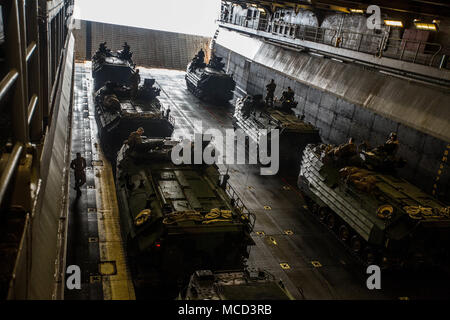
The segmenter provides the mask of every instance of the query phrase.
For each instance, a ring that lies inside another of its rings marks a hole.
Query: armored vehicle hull
[[[135,72],[133,64],[130,61],[122,59],[116,56],[112,56],[102,59],[93,61],[92,74],[94,81],[94,90],[97,91],[108,81],[114,82],[120,85],[128,86],[132,83],[130,81],[132,76]]]
[[[219,71],[209,67],[192,69],[190,64],[189,64],[186,75],[186,82],[188,90],[200,99],[211,103],[220,105],[227,104],[233,97],[233,93],[236,84],[231,75],[229,75],[222,71]]]
[[[226,269],[241,269],[249,253],[249,245],[253,244],[250,234],[254,225],[254,215],[249,212],[237,197],[231,186],[217,186],[220,176],[216,166],[173,165],[170,154],[172,149],[177,143],[163,140],[147,140],[132,152],[126,144],[120,151],[117,160],[116,186],[124,239],[126,239],[128,256],[132,270],[135,285],[139,292],[146,292],[146,296],[156,293],[157,297],[170,296],[174,298],[196,270],[203,269],[221,270]]]
[[[174,120],[169,116],[165,115],[166,112],[159,101],[154,94],[146,96],[142,94],[132,99],[130,90],[125,87],[116,87],[112,91],[108,91],[105,87],[97,92],[96,97],[95,117],[98,125],[100,141],[103,150],[110,159],[114,160],[117,152],[131,133],[142,127],[145,131],[146,135],[154,137],[170,137],[174,129]],[[146,89],[141,87],[139,93]]]
[[[264,131],[260,130],[267,130],[268,134],[273,129],[280,129],[279,142],[280,168],[280,173],[293,174],[297,178],[300,168],[301,153],[306,146],[311,143],[316,143],[321,141],[318,129],[307,123],[301,120],[294,115],[274,108],[269,108],[265,106],[255,107],[250,112],[246,112],[244,105],[244,99],[238,99],[236,105],[233,117],[234,128],[243,130],[248,137],[254,142],[259,144]]]
[[[227,271],[212,272],[208,270],[194,272],[186,289],[181,293],[177,300],[294,300],[290,293],[287,291],[282,282],[276,280],[272,275],[265,271],[261,270]]]
[[[305,148],[298,183],[299,188],[304,192],[310,210],[356,255],[361,258],[363,263],[382,265],[387,268],[394,267],[405,267],[423,265],[436,265],[448,260],[450,244],[450,209],[406,181],[390,175],[376,172],[357,167],[347,167],[324,161],[325,147],[310,145]]]

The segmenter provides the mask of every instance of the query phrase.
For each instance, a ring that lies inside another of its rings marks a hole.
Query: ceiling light
[[[399,27],[403,27],[403,23],[402,21],[394,20],[386,20],[384,21],[387,26]]]
[[[354,9],[350,8],[349,10],[353,13],[357,13],[362,14],[364,13],[364,10],[360,9]]]
[[[431,23],[424,23],[416,22],[415,25],[416,29],[432,31],[437,31],[437,28],[435,24]]]

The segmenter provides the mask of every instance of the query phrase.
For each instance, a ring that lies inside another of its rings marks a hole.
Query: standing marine
[[[204,51],[202,50],[204,49],[200,49],[200,50],[197,55],[199,62],[200,62],[204,63],[205,55]]]
[[[123,51],[122,49],[119,53],[121,58],[125,60],[127,60],[131,62],[133,54],[131,51],[131,49],[127,42],[125,42],[123,46]]]
[[[205,54],[202,48],[197,54],[193,59],[190,67],[190,71],[192,71],[199,68],[203,68],[206,66],[204,60],[205,62]]]
[[[229,171],[228,167],[227,170],[227,171],[225,175],[224,175],[220,184],[220,187],[224,190],[226,190],[227,185],[230,178]]]
[[[276,85],[273,78],[272,80],[271,78],[271,82],[266,86],[267,92],[266,100],[266,104],[272,106],[274,101],[274,94],[277,86]]]
[[[130,78],[131,85],[130,86],[131,92],[131,96],[133,99],[136,98],[137,95],[140,82],[141,82],[140,71],[139,69],[136,69],[136,72],[132,74],[132,75]]]
[[[75,185],[74,189],[78,192],[80,192],[80,187],[84,185],[86,182],[86,175],[85,170],[87,165],[86,164],[86,160],[81,155],[81,153],[77,153],[75,158],[71,163],[70,168],[74,170],[75,181]]]

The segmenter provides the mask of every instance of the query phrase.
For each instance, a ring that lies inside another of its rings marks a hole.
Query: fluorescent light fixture
[[[428,23],[416,22],[415,25],[416,29],[432,31],[437,31],[437,29],[436,25],[432,23]]]
[[[403,27],[403,23],[402,21],[394,20],[384,20],[385,24],[388,26],[399,27]]]
[[[349,10],[353,13],[357,13],[362,14],[364,13],[364,10],[360,9],[354,9],[350,8]]]

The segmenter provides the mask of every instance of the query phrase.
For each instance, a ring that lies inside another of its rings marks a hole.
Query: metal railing
[[[219,22],[225,23],[247,28],[254,30],[267,32],[277,36],[324,44],[350,50],[374,55],[378,57],[386,57],[398,60],[434,67],[439,67],[439,61],[442,56],[443,48],[441,44],[414,40],[390,38],[385,34],[380,35],[367,33],[361,33],[348,30],[339,30],[289,23],[279,20],[257,19],[256,20],[245,17],[229,17],[226,19],[221,15]],[[443,66],[445,69],[449,66]]]
[[[18,167],[24,149],[24,145],[30,142],[29,130],[29,119],[31,123],[34,117],[29,118],[28,111],[28,106],[32,107],[33,114],[37,101],[35,98],[39,93],[39,89],[33,83],[32,74],[40,75],[39,64],[36,64],[37,56],[36,51],[38,38],[37,15],[37,2],[31,2],[26,4],[22,1],[14,0],[3,6],[3,10],[5,19],[6,63],[7,72],[0,82],[0,101],[5,107],[4,113],[9,113],[12,120],[11,126],[7,132],[10,132],[11,137],[1,137],[13,142],[15,145],[2,172],[2,178],[0,182],[0,208],[4,201],[13,177]],[[26,20],[25,13],[30,18],[30,22]],[[2,144],[1,148],[5,148]]]
[[[1,80],[0,85],[0,102],[4,99],[7,94],[12,88],[19,76],[19,74],[16,70],[12,70]]]
[[[21,143],[16,143],[9,157],[6,165],[1,175],[0,180],[0,209],[3,204],[9,187],[13,179],[15,173],[18,167],[24,147]]]
[[[386,45],[380,53],[380,55],[400,60],[409,62],[437,67],[439,67],[439,59],[437,59],[438,56],[442,57],[442,50],[443,48],[441,44],[411,40],[398,39],[390,38],[386,40]]]
[[[168,119],[169,123],[173,126],[175,126],[176,122],[175,117],[169,114]]]
[[[2,212],[11,210],[10,205],[10,199],[17,198],[18,203],[14,202],[14,213],[20,210],[27,211],[33,206],[30,202],[34,202],[36,195],[26,184],[22,189],[15,189],[14,180],[24,158],[28,153],[32,153],[32,171],[37,174],[25,178],[36,183],[40,177],[40,148],[30,143],[40,144],[44,141],[46,125],[46,119],[50,120],[52,115],[49,111],[50,91],[49,85],[54,84],[54,76],[51,71],[53,66],[58,64],[68,31],[65,22],[65,18],[68,7],[73,4],[73,0],[48,1],[44,0],[29,1],[17,0],[3,1],[1,7],[3,16],[4,36],[2,45],[4,49],[0,58],[1,67],[0,82],[0,116],[10,118],[11,121],[2,122],[0,153],[7,159],[1,171],[0,184],[0,208]],[[15,277],[11,283],[10,292],[15,297],[24,298],[28,296],[28,284],[14,271]],[[18,255],[15,262],[28,277],[30,261],[29,255]],[[29,233],[31,222],[27,222],[22,233]],[[47,10],[47,6],[57,6],[53,11],[52,16]],[[29,194],[22,199],[15,194]],[[29,211],[28,217],[32,216]]]
[[[250,232],[252,232],[254,228],[256,221],[256,215],[249,211],[243,202],[240,198],[238,194],[235,190],[230,184],[228,181],[225,190],[227,194],[230,198],[232,202],[234,208],[236,208],[244,218],[248,221],[250,229]]]
[[[5,107],[4,113],[9,113],[12,121],[10,130],[3,130],[10,133],[10,137],[2,137],[16,144],[25,145],[32,141],[41,142],[44,134],[44,118],[50,118],[47,96],[50,92],[48,87],[49,77],[52,83],[55,78],[50,75],[42,73],[41,63],[49,61],[53,65],[58,64],[63,43],[60,39],[50,39],[50,45],[39,46],[39,29],[46,23],[52,26],[54,30],[62,30],[61,35],[66,35],[67,31],[63,32],[65,25],[65,10],[55,11],[55,19],[42,22],[38,16],[39,5],[37,0],[28,2],[13,0],[3,5],[5,41],[5,59],[6,74],[0,80],[0,102]],[[16,159],[15,154],[11,154],[3,173],[8,176],[12,173],[5,170],[16,170],[18,166],[11,162]],[[71,4],[72,0],[66,0],[60,2],[59,9],[63,4],[67,7]],[[0,202],[2,204],[4,193],[0,192]],[[48,59],[41,59],[40,55],[51,57]],[[1,181],[3,187],[8,187],[3,185],[5,181]]]

